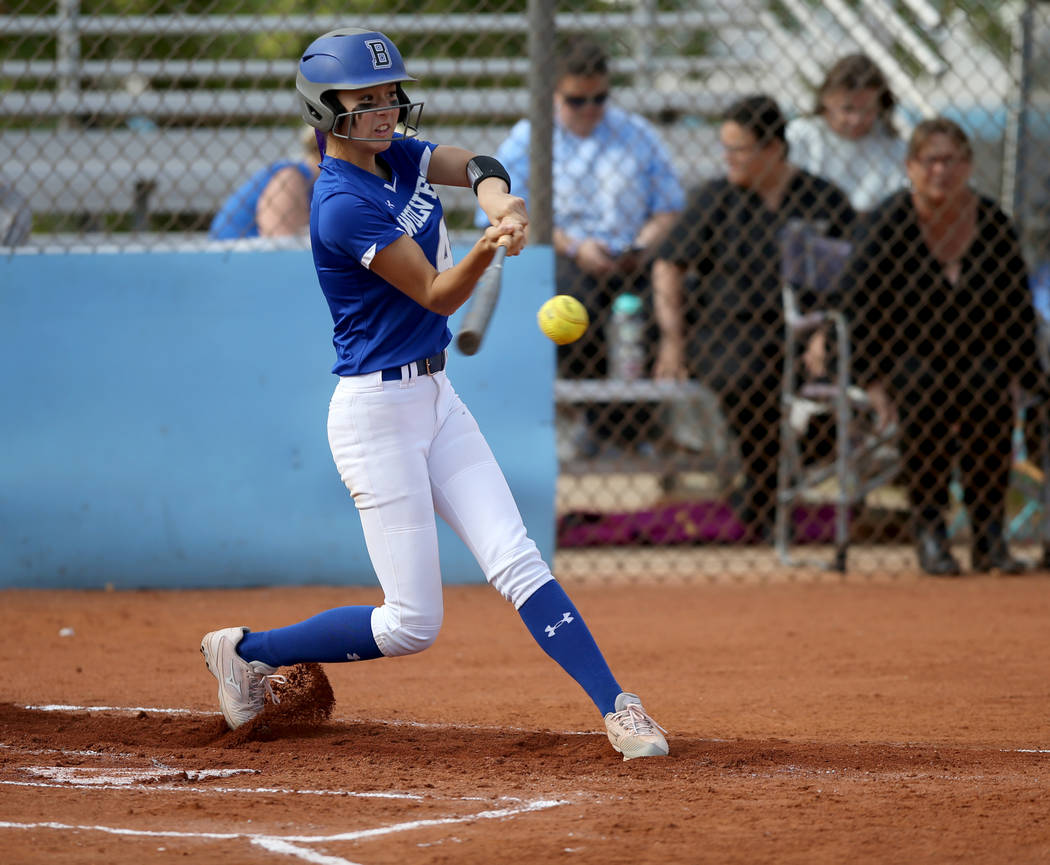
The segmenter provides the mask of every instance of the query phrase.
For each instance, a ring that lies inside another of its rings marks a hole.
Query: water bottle
[[[635,294],[625,293],[618,296],[613,304],[609,332],[609,374],[611,378],[626,381],[641,379],[645,373],[645,325],[642,300]]]
[[[1030,276],[1030,285],[1034,307],[1036,312],[1037,334],[1037,346],[1040,362],[1044,373],[1050,374],[1050,261],[1046,261],[1037,267]]]
[[[1037,313],[1046,321],[1050,321],[1050,261],[1046,261],[1037,266],[1030,276],[1030,283],[1033,299],[1033,304]]]

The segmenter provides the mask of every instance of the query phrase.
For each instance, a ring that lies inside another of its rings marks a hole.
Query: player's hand
[[[494,253],[497,246],[502,245],[507,248],[507,255],[512,256],[519,254],[527,243],[527,233],[524,227],[512,219],[508,218],[503,220],[497,225],[491,226],[484,231],[483,240],[491,246],[491,251]]]
[[[510,220],[516,223],[523,229],[527,228],[529,221],[526,204],[523,198],[508,193],[503,195],[502,201],[497,209],[497,214],[500,221]]]
[[[525,202],[522,198],[503,191],[494,191],[490,188],[496,184],[480,184],[478,202],[493,226],[506,226],[512,224],[520,228],[522,232],[526,231],[529,223],[529,219]]]

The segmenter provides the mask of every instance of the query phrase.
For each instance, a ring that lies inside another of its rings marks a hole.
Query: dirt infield
[[[418,863],[635,863],[1050,862],[1050,577],[1020,579],[898,580],[888,582],[568,586],[624,687],[638,691],[669,733],[670,757],[624,762],[609,748],[597,713],[579,689],[534,645],[512,609],[487,587],[448,587],[445,626],[436,645],[422,656],[324,667],[337,699],[330,721],[250,739],[225,730],[197,644],[203,631],[225,625],[276,626],[335,605],[377,602],[375,590],[302,588],[199,592],[3,592],[0,717],[0,858],[9,863],[304,862],[324,865]]]

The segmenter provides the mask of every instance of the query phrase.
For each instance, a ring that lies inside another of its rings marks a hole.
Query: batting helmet
[[[343,117],[351,117],[365,111],[347,111],[333,91],[367,88],[392,83],[397,84],[400,123],[405,136],[416,135],[423,102],[410,103],[400,82],[417,80],[407,73],[402,57],[394,43],[378,31],[359,28],[341,28],[329,32],[317,38],[307,47],[299,63],[296,81],[302,119],[322,132],[332,132],[339,137],[351,139],[349,122],[344,134],[336,131],[336,126]],[[410,123],[409,118],[414,112],[414,117]]]

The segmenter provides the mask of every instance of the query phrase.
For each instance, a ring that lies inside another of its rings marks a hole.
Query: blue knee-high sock
[[[237,652],[243,659],[251,661],[258,660],[275,667],[311,662],[330,663],[373,659],[382,656],[372,635],[371,622],[372,606],[346,606],[327,610],[297,624],[266,631],[246,633],[237,647]]]
[[[534,593],[521,607],[518,612],[530,632],[541,648],[581,685],[603,715],[613,712],[616,697],[622,690],[613,675],[584,621],[570,599],[556,580],[550,580]]]

